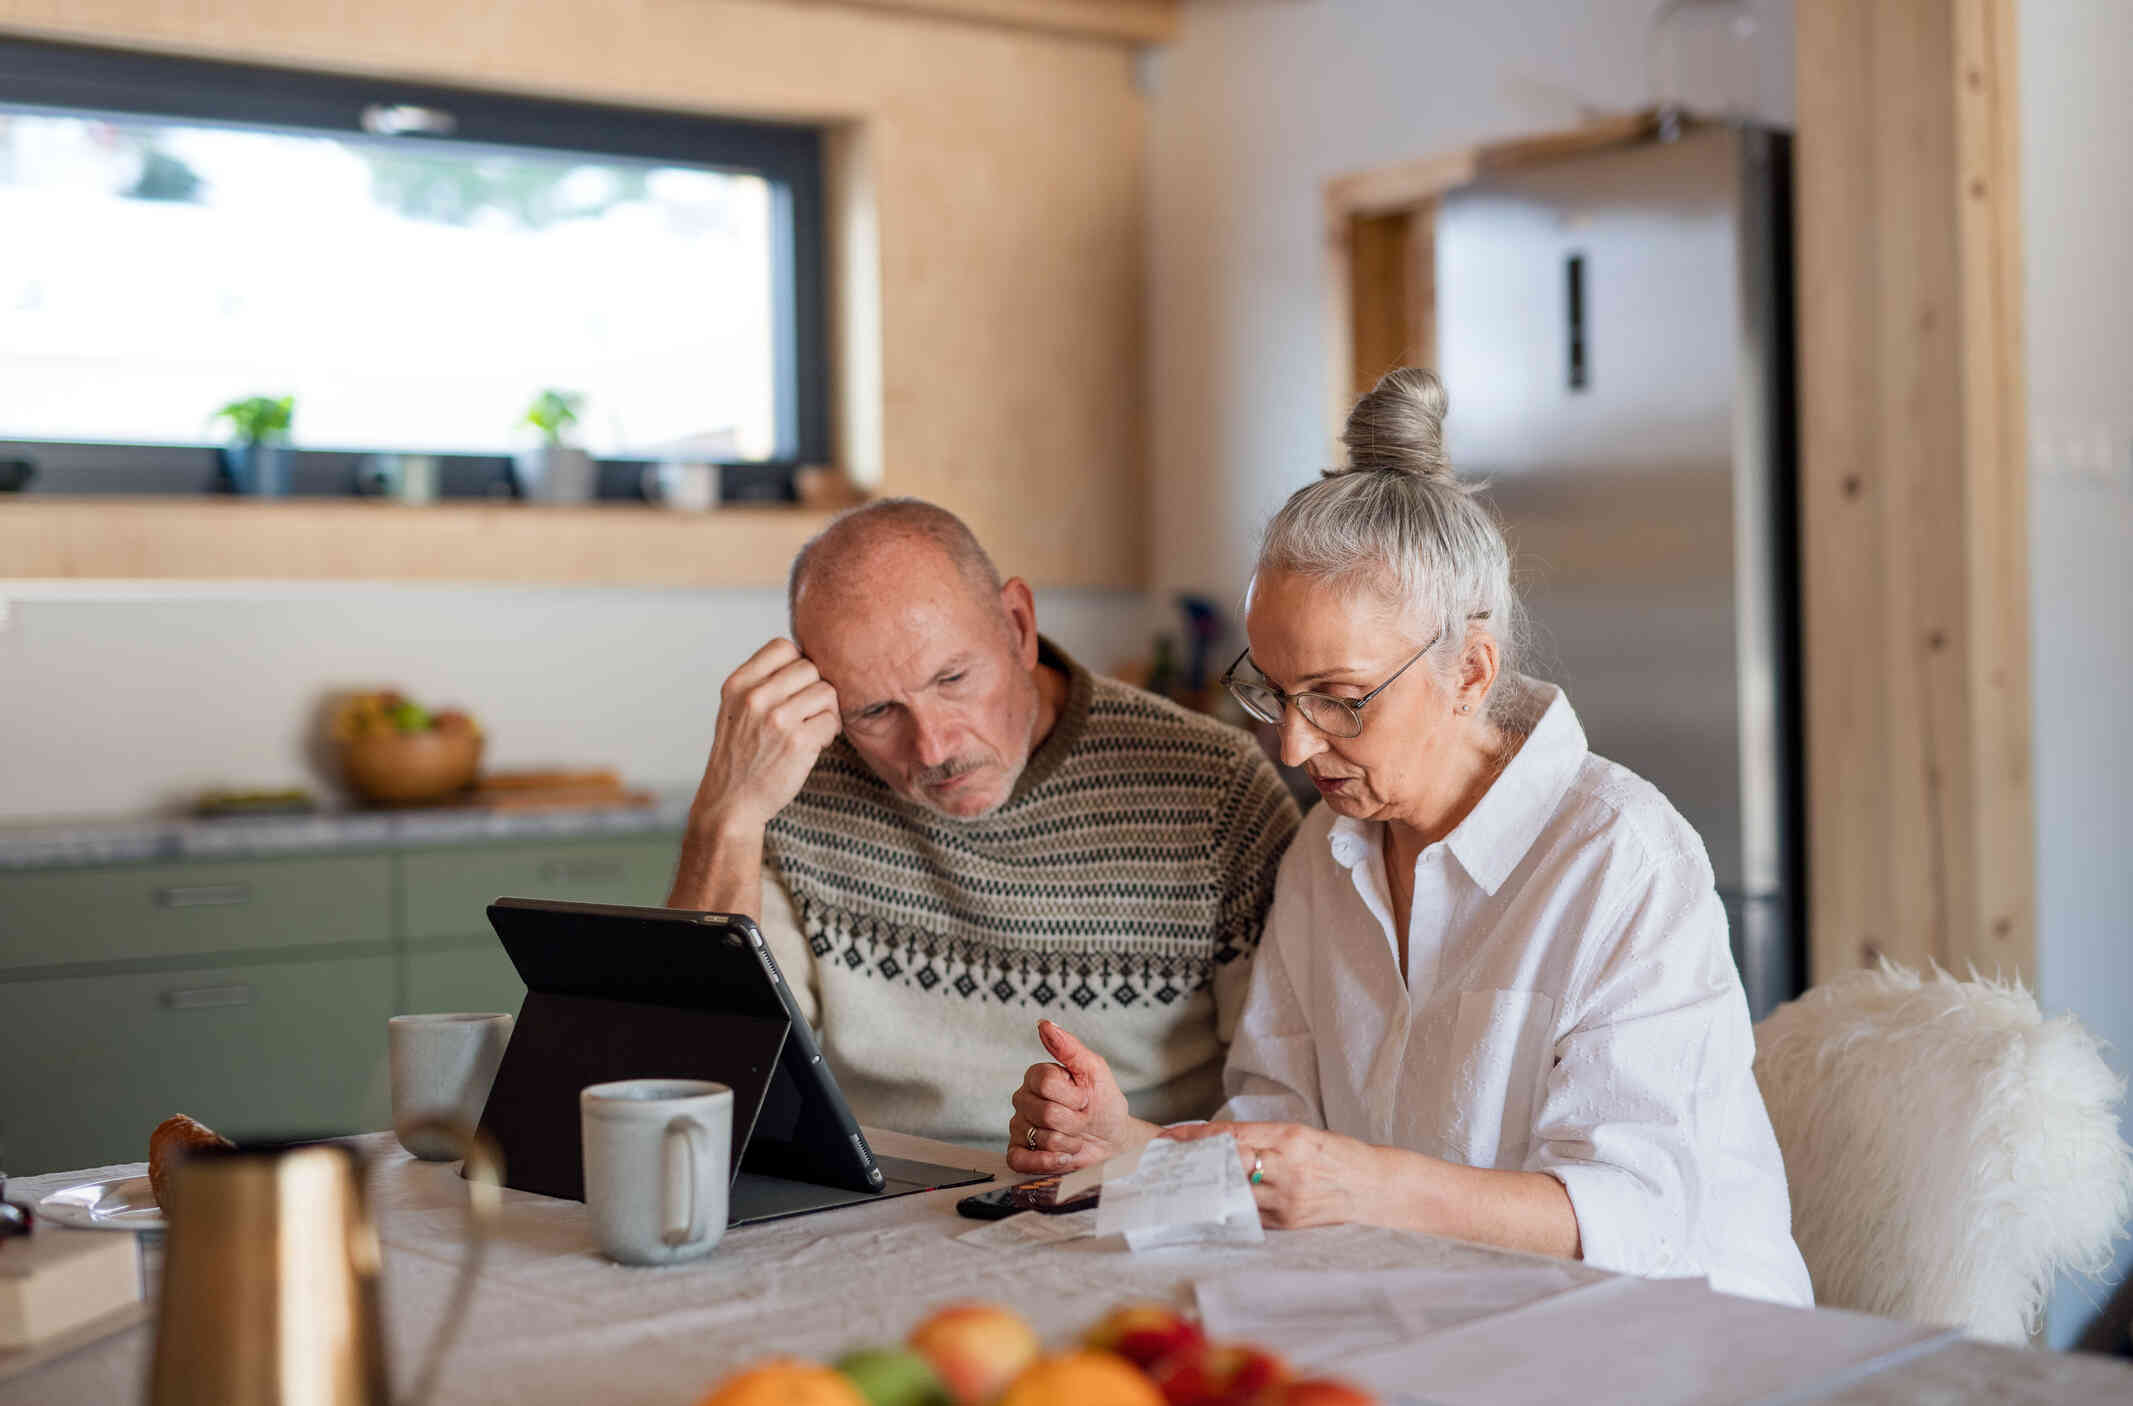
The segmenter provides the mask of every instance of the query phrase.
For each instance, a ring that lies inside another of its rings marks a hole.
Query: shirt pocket
[[[1552,1064],[1555,1000],[1542,992],[1481,989],[1460,994],[1451,1051],[1455,1064],[1452,1125],[1448,1139],[1454,1160],[1479,1168],[1521,1168],[1529,1149],[1536,1114]]]

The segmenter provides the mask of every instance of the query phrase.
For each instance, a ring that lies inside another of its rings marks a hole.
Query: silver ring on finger
[[[1026,1126],[1026,1145],[1033,1150],[1037,1148],[1037,1130],[1033,1123]]]

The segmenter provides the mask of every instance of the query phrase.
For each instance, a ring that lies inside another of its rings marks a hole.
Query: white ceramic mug
[[[455,1160],[461,1155],[464,1142],[427,1123],[443,1122],[470,1132],[478,1123],[513,1028],[513,1016],[503,1013],[441,1013],[398,1015],[389,1020],[389,1051],[393,1124],[402,1146],[417,1158],[436,1161]]]
[[[602,1252],[623,1264],[670,1264],[706,1254],[721,1241],[727,1221],[733,1094],[728,1086],[704,1080],[635,1079],[587,1086],[580,1095],[585,1194]]]
[[[640,475],[640,488],[647,500],[675,509],[693,511],[707,511],[717,505],[719,492],[719,470],[716,464],[690,462],[663,461],[646,465]]]
[[[420,505],[435,502],[439,493],[440,465],[437,456],[414,454],[377,454],[367,457],[359,471],[359,481],[368,492],[409,504]]]

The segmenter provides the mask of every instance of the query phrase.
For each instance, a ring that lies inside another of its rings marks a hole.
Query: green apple
[[[903,1347],[867,1347],[850,1352],[838,1360],[835,1368],[857,1387],[871,1406],[951,1406],[952,1399],[925,1356]]]

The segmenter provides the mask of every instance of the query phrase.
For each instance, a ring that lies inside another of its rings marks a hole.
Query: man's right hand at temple
[[[836,737],[841,727],[835,691],[789,639],[772,639],[733,672],[721,687],[720,704],[710,756],[692,808],[692,822],[759,830],[797,795],[822,750]]]
[[[840,732],[841,723],[835,691],[790,640],[773,638],[733,672],[723,684],[710,755],[691,809],[680,863],[668,906],[757,915],[764,826],[798,794],[819,755]]]

